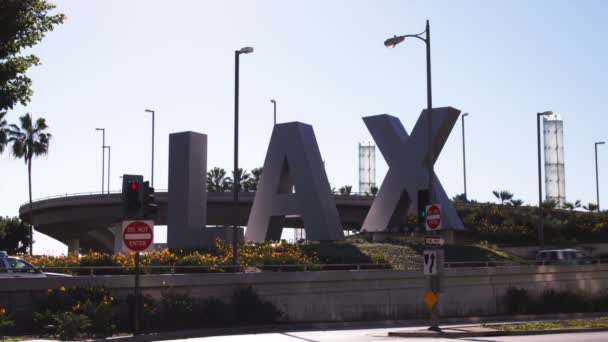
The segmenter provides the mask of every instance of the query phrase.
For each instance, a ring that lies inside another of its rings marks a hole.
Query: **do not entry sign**
[[[146,221],[123,221],[122,228],[123,250],[138,252],[146,251],[152,248],[153,240],[153,232],[154,222],[150,220]]]
[[[426,230],[431,231],[440,230],[442,225],[441,214],[441,205],[437,204],[433,204],[426,207]]]

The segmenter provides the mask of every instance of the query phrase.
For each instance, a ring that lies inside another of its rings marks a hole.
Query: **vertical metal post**
[[[234,213],[234,221],[232,238],[233,256],[233,271],[236,272],[238,268],[238,245],[237,240],[238,236],[237,232],[238,224],[238,206],[239,192],[238,186],[240,181],[238,171],[238,146],[239,124],[239,58],[240,52],[235,50],[235,86],[234,109],[235,110],[234,117],[234,160],[233,183]]]
[[[597,142],[593,145],[595,145],[595,163],[596,183],[596,190],[597,210],[598,214],[600,211],[600,206],[599,187],[599,177],[598,166],[597,149],[598,145],[601,145],[605,143],[603,142]]]
[[[466,159],[465,138],[465,117],[469,114],[467,113],[463,113],[462,116],[462,141],[463,161],[463,166],[464,196],[465,201],[469,200],[468,199],[467,191],[466,170]]]
[[[105,185],[104,186],[105,180],[105,128],[96,128],[96,131],[102,131],[102,183],[101,192],[103,195],[104,191]]]
[[[140,297],[140,286],[139,282],[140,270],[140,252],[136,252],[135,257],[135,285],[134,292],[135,296],[134,303],[134,328],[133,335],[139,335],[140,313],[141,304]]]
[[[276,100],[273,100],[274,114],[274,125],[276,126],[277,109],[277,107]]]
[[[537,133],[538,165],[538,183],[539,217],[540,215],[539,221],[538,236],[540,249],[544,249],[544,220],[543,213],[542,190],[542,179],[541,162],[540,127],[540,123],[541,117],[546,113],[537,113]]]
[[[111,146],[107,146],[108,150],[108,162],[107,181],[107,192],[109,195],[110,191],[110,180],[111,162]]]
[[[155,137],[155,111],[152,111],[152,143],[151,170],[151,187],[154,187],[154,157]]]

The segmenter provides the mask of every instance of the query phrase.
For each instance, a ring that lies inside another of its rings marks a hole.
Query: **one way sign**
[[[438,260],[437,255],[437,251],[435,250],[425,250],[423,254],[424,260],[423,259],[424,264],[423,267],[424,271],[424,275],[436,275],[438,274],[437,269],[437,264]]]

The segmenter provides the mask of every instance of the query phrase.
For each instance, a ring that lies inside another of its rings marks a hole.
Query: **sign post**
[[[440,204],[431,204],[426,207],[425,223],[426,229],[430,234],[430,236],[425,237],[425,243],[427,247],[423,254],[424,260],[424,274],[427,278],[428,289],[423,299],[430,312],[430,325],[429,330],[437,331],[441,330],[439,326],[438,294],[440,290],[440,270],[443,260],[443,247],[444,242],[439,233],[442,228],[442,212]]]
[[[133,221],[123,221],[122,225],[123,247],[123,251],[135,251],[135,268],[134,309],[134,335],[139,334],[140,308],[141,306],[140,299],[140,288],[139,284],[140,268],[140,252],[149,250],[151,248],[153,241],[153,232],[154,222],[150,220],[143,221],[141,220],[137,220]]]

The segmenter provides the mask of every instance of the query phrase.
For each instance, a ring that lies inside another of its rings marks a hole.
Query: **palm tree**
[[[496,198],[500,200],[501,201],[501,205],[504,205],[513,198],[514,194],[506,190],[498,191],[494,190],[492,192]]]
[[[563,208],[568,210],[573,211],[575,208],[574,204],[570,202],[566,202],[563,204]]]
[[[251,177],[249,181],[249,187],[251,191],[257,191],[258,185],[260,181],[262,172],[262,167],[258,167],[251,170]]]
[[[378,187],[376,186],[371,186],[370,191],[371,191],[371,195],[374,196],[376,196],[378,192]]]
[[[0,154],[3,152],[5,147],[8,142],[8,126],[7,121],[3,118],[6,114],[6,112],[0,112]]]
[[[251,191],[250,184],[251,179],[251,175],[245,170],[241,168],[238,169],[239,180],[239,184],[237,188],[239,192],[243,191],[247,192]],[[233,180],[234,178],[228,177],[227,177],[225,182],[228,189],[233,189]],[[234,170],[233,173],[233,177],[234,177]]]
[[[558,204],[559,203],[555,200],[551,199],[547,199],[542,203],[543,209],[549,211],[556,208]]]
[[[345,185],[339,189],[339,193],[342,195],[350,195],[352,190],[352,186],[350,185]]]
[[[48,153],[49,146],[49,142],[52,136],[46,131],[48,127],[44,118],[38,118],[34,123],[31,114],[27,113],[19,118],[20,126],[13,124],[9,125],[9,142],[12,143],[12,152],[15,157],[19,158],[23,158],[28,170],[29,202],[30,234],[30,254],[33,254],[33,230],[34,222],[33,215],[32,192],[32,184],[31,177],[32,161],[34,157],[44,155]]]
[[[516,207],[518,207],[522,205],[523,205],[524,201],[520,199],[512,199],[510,202],[510,204]]]
[[[222,168],[218,167],[214,167],[214,168],[207,172],[207,192],[223,192],[228,189],[226,181],[226,171]]]
[[[591,203],[589,203],[585,206],[583,206],[584,209],[590,212],[598,211],[597,210],[598,208],[597,204]]]

